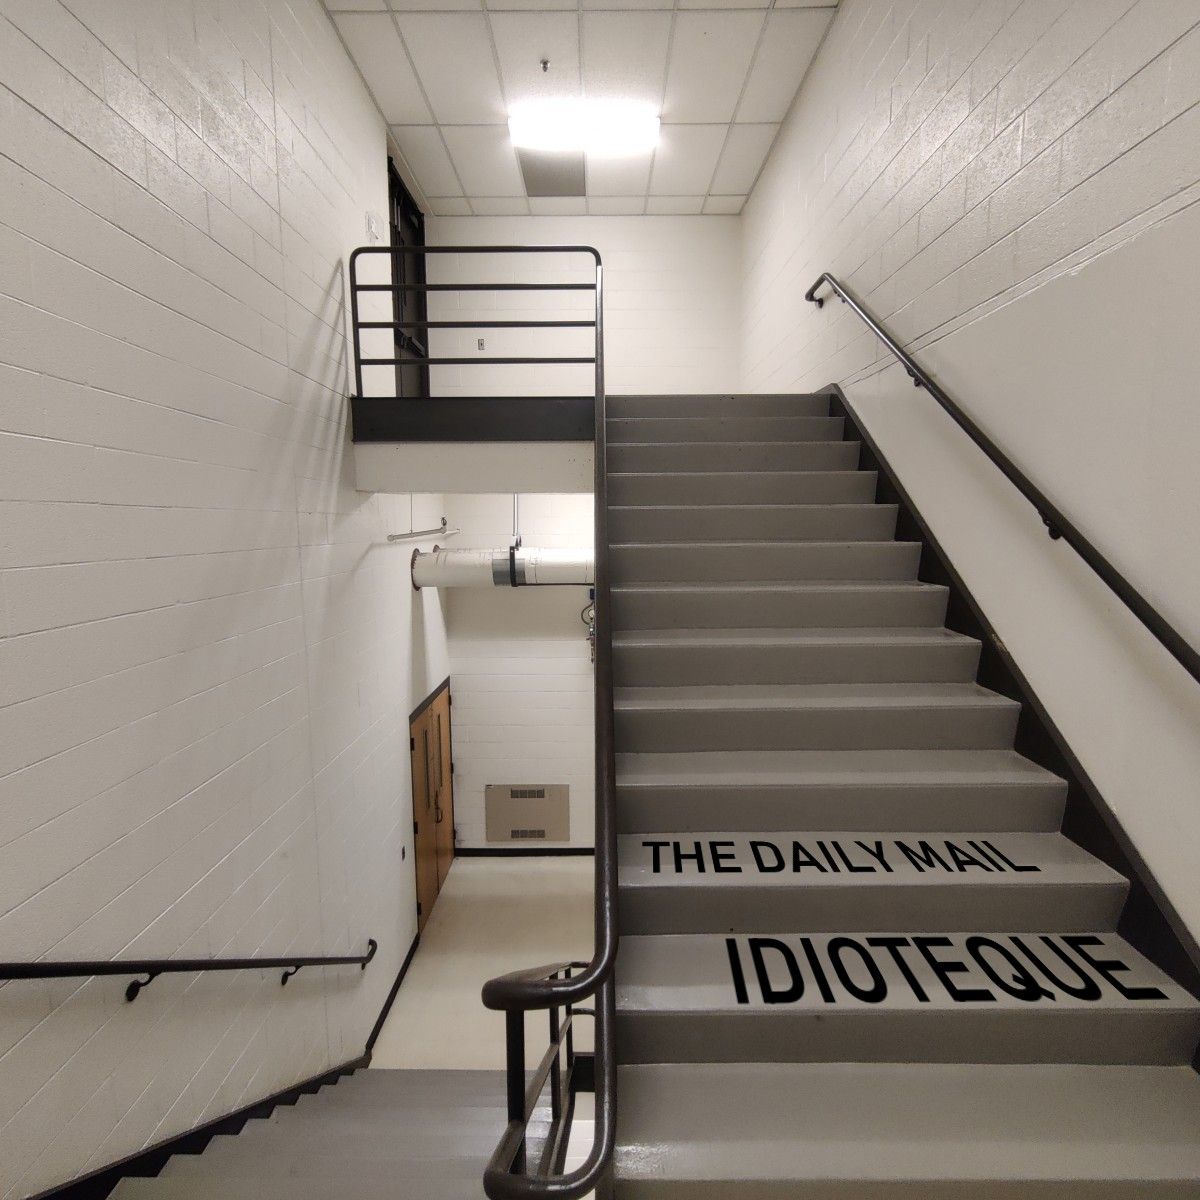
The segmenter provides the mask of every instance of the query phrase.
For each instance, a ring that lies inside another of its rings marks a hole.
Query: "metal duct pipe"
[[[436,548],[431,552],[415,551],[412,560],[412,578],[414,587],[505,587],[571,585],[587,586],[594,582],[594,553],[592,549],[545,549],[513,547],[506,549],[470,550],[466,549],[446,550]]]

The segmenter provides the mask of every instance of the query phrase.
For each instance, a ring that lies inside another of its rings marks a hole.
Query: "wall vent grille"
[[[485,788],[485,828],[487,843],[510,843],[536,841],[565,842],[570,841],[569,786],[565,784],[523,784],[488,784]]]

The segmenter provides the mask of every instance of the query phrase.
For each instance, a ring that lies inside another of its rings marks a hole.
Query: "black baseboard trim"
[[[29,1200],[105,1200],[124,1177],[156,1177],[171,1157],[177,1154],[200,1154],[214,1137],[239,1133],[248,1121],[267,1118],[280,1105],[295,1105],[300,1096],[313,1093],[370,1064],[374,1047],[415,954],[420,940],[419,933],[413,940],[368,1039],[362,1056],[216,1119],[58,1187],[39,1193]]]
[[[594,856],[594,847],[455,847],[455,857],[540,857],[563,856]]]
[[[370,1056],[364,1055],[184,1133],[176,1136],[56,1188],[38,1193],[29,1200],[105,1200],[125,1177],[156,1177],[175,1154],[200,1154],[214,1137],[238,1133],[248,1121],[267,1118],[280,1105],[295,1105],[300,1096],[313,1093],[368,1065]]]
[[[365,1050],[365,1058],[370,1061],[376,1043],[392,1007],[399,990],[407,973],[420,942],[419,932],[414,937],[402,963],[384,1004],[367,1040]]]
[[[1200,997],[1200,946],[1160,886],[1116,815],[1100,792],[936,538],[880,448],[854,412],[839,385],[820,389],[831,395],[831,415],[846,417],[844,438],[861,440],[861,467],[878,471],[877,501],[899,504],[897,537],[922,543],[918,578],[950,589],[946,626],[982,642],[978,680],[983,686],[1022,703],[1015,744],[1018,752],[1068,781],[1068,793],[1062,830],[1065,835],[1129,879],[1130,891],[1118,925],[1118,933],[1184,987]]]

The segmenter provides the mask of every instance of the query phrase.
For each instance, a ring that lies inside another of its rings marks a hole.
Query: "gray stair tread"
[[[740,540],[724,539],[687,541],[683,542],[666,540],[650,542],[614,542],[609,546],[612,551],[635,549],[641,553],[657,550],[678,549],[690,551],[703,548],[742,549],[760,552],[765,548],[783,547],[800,551],[818,547],[824,550],[834,547],[871,548],[886,548],[915,546],[919,544],[892,539],[882,540],[831,540],[793,539],[775,537],[765,540]]]
[[[694,685],[675,687],[640,687],[616,688],[614,695],[615,709],[622,711],[669,710],[749,710],[823,708],[956,708],[966,706],[1006,709],[1019,708],[1018,702],[973,683],[952,683],[905,682],[901,683],[742,684],[738,685]]]
[[[969,846],[970,834],[957,832],[912,834],[803,830],[770,832],[758,836],[745,832],[622,834],[618,839],[619,876],[622,888],[804,889],[841,886],[936,887],[945,885],[1038,888],[1050,885],[1097,885],[1127,888],[1126,878],[1061,834],[1038,832],[997,832],[978,839],[985,851]],[[676,842],[689,854],[698,842],[705,857],[705,869],[686,859],[676,871],[672,848]],[[712,843],[724,843],[726,870],[714,871]],[[989,859],[994,869],[964,862],[964,856]],[[821,865],[796,860],[796,844]],[[663,847],[659,853],[660,871],[653,871],[655,841]],[[838,869],[833,869],[818,843],[828,846]],[[760,861],[770,866],[781,860],[784,869],[760,870]],[[839,849],[858,867],[869,869],[851,872]],[[877,846],[882,862],[860,845]],[[927,867],[914,862],[913,856],[926,857]],[[750,842],[760,844],[757,857]]]
[[[819,1014],[848,1008],[864,1018],[901,1010],[913,1013],[961,1014],[991,1008],[1024,1012],[1128,1008],[1183,1011],[1200,1017],[1200,1002],[1115,933],[1067,934],[1067,942],[1052,931],[1018,934],[1020,945],[1011,944],[1004,935],[987,934],[1027,970],[1041,992],[1019,997],[996,985],[964,946],[971,931],[938,934],[952,945],[935,947],[936,957],[967,967],[950,977],[953,989],[985,991],[989,994],[964,1005],[916,947],[901,947],[902,956],[921,993],[911,985],[887,949],[867,946],[870,931],[853,935],[853,940],[867,951],[887,986],[883,1001],[861,999],[840,983],[828,960],[828,942],[846,935],[806,934],[819,959],[836,1008],[820,993],[797,938],[781,938],[795,956],[808,985],[794,1001],[765,1003],[757,981],[746,934],[735,938],[747,984],[747,1000],[739,1000],[732,983],[727,935],[628,935],[621,940],[617,972],[617,1010],[660,1014],[713,1012],[769,1018],[799,1011]],[[782,989],[790,980],[779,951],[759,950],[774,988]],[[843,957],[853,980],[865,988],[872,982],[855,949]],[[1082,948],[1092,959],[1120,963],[1123,969],[1115,974],[1125,990],[1113,983],[1114,974],[1097,970],[1075,947],[1080,938],[1087,938]],[[1073,986],[1070,992],[1039,970],[1021,950],[1023,945]],[[1096,989],[1081,985],[1057,955],[1060,950]],[[987,951],[996,967],[1002,970],[1006,962],[998,952]],[[1200,1038],[1200,1020],[1188,1055]],[[1049,937],[1057,951],[1040,940]],[[1147,989],[1147,995],[1128,995]]]
[[[947,591],[946,586],[918,580],[865,580],[819,579],[815,580],[750,580],[701,582],[693,581],[657,581],[653,580],[613,584],[612,592],[668,592],[741,594],[750,591],[778,591],[823,592],[833,589],[859,592],[870,591]],[[760,543],[742,543],[753,548]],[[691,548],[696,544],[681,544],[686,548]],[[830,543],[805,543],[824,546]]]
[[[614,646],[628,647],[689,646],[748,646],[825,644],[859,646],[886,643],[892,645],[916,645],[977,644],[974,638],[940,627],[918,627],[791,628],[724,628],[631,630],[615,633],[613,639]]]
[[[1017,1197],[1120,1196],[1128,1200],[1153,1193],[1139,1189],[1157,1181],[1184,1181],[1200,1188],[1200,1076],[1185,1067],[1020,1065],[834,1064],[672,1064],[621,1067],[616,1170],[619,1197],[681,1196],[676,1184],[692,1182],[685,1194],[698,1200],[724,1200],[737,1185],[751,1185],[754,1198],[907,1196],[944,1200],[966,1196]],[[1135,1190],[1082,1192],[1068,1190],[1074,1181],[1128,1181]],[[1018,1185],[1010,1191],[973,1189],[981,1180]],[[1062,1190],[1020,1190],[1043,1181]]]
[[[1033,785],[1064,791],[1065,781],[1012,750],[992,749],[967,750],[909,749],[863,751],[790,750],[786,751],[731,751],[696,753],[617,754],[617,777],[621,786],[658,785],[693,787],[747,783],[787,786],[809,785],[850,787],[903,785],[918,788],[927,786],[996,784],[1026,787]]]

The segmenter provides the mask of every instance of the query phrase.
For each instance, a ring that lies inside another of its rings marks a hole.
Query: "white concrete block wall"
[[[385,129],[317,0],[1,0],[0,14],[0,959],[343,953],[381,942],[371,970],[304,971],[282,990],[277,973],[162,977],[130,1006],[121,979],[8,984],[0,988],[0,1196],[22,1197],[98,1167],[359,1054],[414,933],[411,867],[407,712],[448,669],[439,597],[411,598],[407,550],[382,544],[388,530],[409,527],[408,500],[356,494],[347,464],[344,259],[365,236],[365,211],[386,211]],[[416,521],[430,525],[442,509],[437,497],[415,504]]]
[[[592,245],[600,251],[604,263],[606,389],[611,393],[678,393],[734,390],[739,371],[739,224],[735,217],[431,217],[426,225],[429,244],[539,244]],[[590,394],[594,383],[590,366],[434,367],[434,394]],[[594,310],[591,293],[484,293],[432,293],[431,316],[509,319],[591,319]],[[494,355],[591,356],[594,342],[591,329],[514,331],[445,331],[430,343],[434,353],[449,356]],[[473,256],[431,258],[431,280],[590,281],[594,271],[589,257],[577,256],[566,262],[544,261],[556,256]],[[487,349],[478,352],[476,341],[483,334]]]
[[[1200,696],[1196,687],[1064,545],[1048,541],[1036,515],[840,304],[805,305],[802,294],[823,269],[840,277],[1055,501],[1195,645],[1200,645],[1197,461],[1200,439],[1194,399],[1200,356],[1195,334],[1200,209],[1200,5],[1188,0],[844,0],[744,214],[743,384],[756,392],[843,385],[1187,925],[1200,934],[1200,894],[1191,847],[1200,835],[1194,783],[1200,775]]]
[[[570,845],[591,846],[594,842],[594,731],[593,671],[586,628],[579,615],[589,601],[586,587],[448,589],[448,618],[453,703],[452,714],[456,828],[459,846],[486,846],[484,792],[486,784],[568,784],[570,792]],[[593,540],[593,505],[590,493],[565,495],[521,495],[519,503],[519,528],[526,546],[544,548],[591,547]],[[484,548],[509,546],[514,528],[511,495],[447,496],[448,520],[463,531],[447,547]]]

